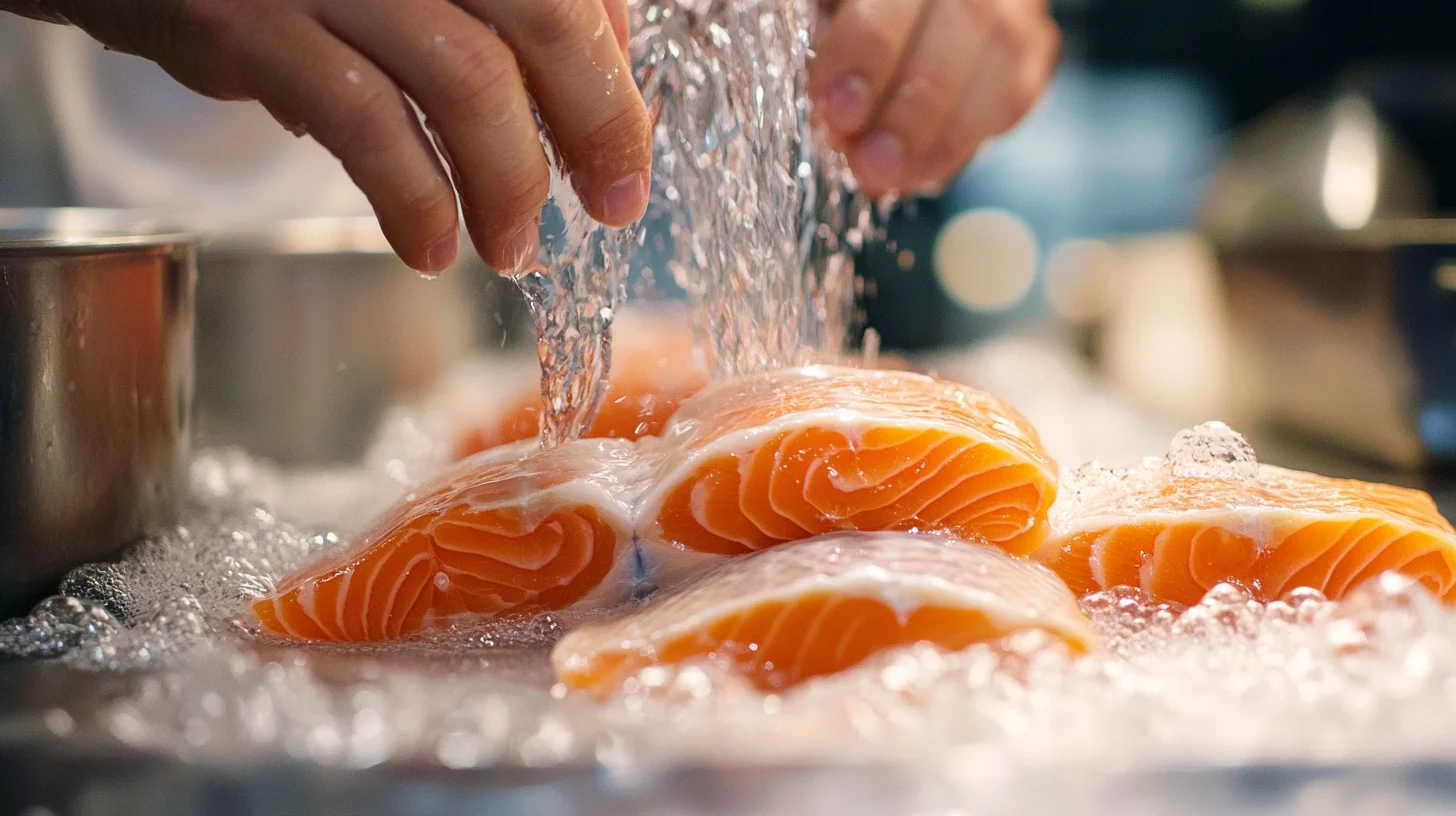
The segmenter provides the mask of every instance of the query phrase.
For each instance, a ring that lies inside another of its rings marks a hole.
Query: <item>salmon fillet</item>
[[[659,473],[637,507],[637,531],[649,569],[659,567],[671,574],[702,556],[738,555],[837,530],[939,530],[988,540],[1018,555],[1032,552],[1045,538],[1045,514],[1055,498],[1057,471],[1030,425],[1006,404],[976,389],[912,373],[815,366],[755,376],[711,386],[684,403],[663,432]]]
[[[1186,432],[1174,445],[1192,448],[1130,469],[1110,470],[1093,466],[1071,475],[1051,516],[1054,535],[1037,555],[1080,595],[1113,586],[1136,586],[1162,600],[1192,605],[1220,581],[1241,584],[1263,600],[1276,599],[1294,588],[1311,587],[1336,600],[1382,572],[1397,571],[1413,578],[1447,601],[1456,600],[1456,533],[1427,493],[1407,488],[1326,477],[1257,463],[1242,437],[1218,422]]]
[[[693,331],[688,323],[636,315],[619,318],[613,334],[613,357],[608,390],[596,417],[584,433],[584,438],[612,438],[632,440],[659,434],[679,405],[707,384],[707,366],[696,356]],[[540,389],[522,394],[507,410],[491,421],[464,429],[456,446],[457,460],[500,445],[533,439],[538,435],[541,404]]]
[[[250,603],[251,612],[265,631],[304,641],[357,642],[395,639],[456,615],[469,614],[491,617],[621,602],[630,596],[637,564],[630,522],[630,485],[637,483],[636,460],[629,442],[587,439],[521,458],[532,446],[518,444],[465,460],[414,493],[387,514],[353,546],[282,581],[273,592]]]
[[[1093,648],[1094,636],[1071,593],[1053,574],[1031,560],[1014,557],[980,539],[975,544],[926,534],[886,533],[841,533],[803,541],[728,561],[618,619],[577,629],[558,642],[551,657],[559,680],[569,688],[608,698],[627,680],[648,667],[681,665],[699,660],[723,661],[764,691],[782,690],[811,678],[839,672],[891,647],[925,641],[953,651],[1029,628],[1047,630],[1080,652]]]

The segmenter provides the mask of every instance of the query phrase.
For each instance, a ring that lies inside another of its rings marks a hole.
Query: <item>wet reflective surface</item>
[[[55,231],[49,224],[25,230],[6,230],[0,217],[0,615],[18,614],[45,594],[70,567],[107,556],[172,518],[188,454],[188,429],[193,380],[193,296],[196,251],[184,238],[109,238],[103,241]]]

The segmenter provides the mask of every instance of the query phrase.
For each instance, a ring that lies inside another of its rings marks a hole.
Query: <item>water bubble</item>
[[[1180,432],[1174,439],[1166,456],[1165,467],[1171,475],[1182,478],[1238,480],[1256,480],[1259,474],[1258,463],[1253,449],[1242,435],[1224,423],[1215,421],[1202,424]]]
[[[97,603],[67,596],[52,596],[36,606],[28,618],[8,621],[0,631],[0,657],[9,656],[24,658],[51,658],[61,656],[98,643],[120,626],[108,611]]]

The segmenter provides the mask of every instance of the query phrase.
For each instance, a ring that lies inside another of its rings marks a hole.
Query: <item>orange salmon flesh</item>
[[[1079,653],[1091,649],[1096,639],[1066,586],[1035,562],[1010,556],[983,541],[971,543],[925,535],[845,533],[798,542],[730,561],[619,619],[574,630],[560,641],[551,656],[559,679],[569,688],[608,698],[642,670],[708,660],[724,662],[762,691],[776,691],[850,668],[888,648],[925,641],[953,651],[1031,628],[1049,631]]]
[[[1335,600],[1383,572],[1396,571],[1417,580],[1446,601],[1456,600],[1456,534],[1428,494],[1418,490],[1332,478],[1264,465],[1254,481],[1203,479],[1162,474],[1132,490],[1092,502],[1056,522],[1057,535],[1036,555],[1081,595],[1114,586],[1138,587],[1162,600],[1193,604],[1220,581],[1241,584],[1263,600],[1277,599],[1294,588],[1311,586]]]
[[[589,603],[617,604],[629,597],[635,560],[627,507],[617,495],[619,471],[631,464],[624,443],[603,440],[572,443],[521,461],[503,453],[480,462],[469,460],[419,491],[423,498],[404,502],[385,516],[359,543],[320,565],[303,570],[251,604],[253,614],[265,630],[303,641],[347,642],[389,640],[416,632],[431,622],[463,614],[497,617],[553,610]]]
[[[817,535],[844,530],[940,530],[966,537],[982,537],[1018,555],[1032,552],[1046,538],[1045,516],[1056,495],[1057,469],[1031,426],[1007,405],[976,389],[912,373],[814,367],[773,373],[710,387],[684,403],[665,431],[669,451],[657,480],[638,506],[638,536],[655,543],[662,558],[671,559],[673,550],[721,555],[742,554]]]

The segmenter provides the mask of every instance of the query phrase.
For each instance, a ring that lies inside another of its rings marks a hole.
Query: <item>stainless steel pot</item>
[[[502,327],[494,319],[506,284],[468,254],[436,280],[426,280],[408,269],[392,252],[373,218],[321,218],[285,221],[253,234],[218,237],[202,250],[198,295],[198,440],[205,445],[238,445],[285,466],[323,466],[359,461],[388,407],[427,390],[449,366],[479,347],[500,344]]]
[[[63,210],[59,211],[0,211],[0,616],[19,613],[54,588],[66,571],[82,563],[103,559],[172,518],[186,471],[193,378],[193,320],[196,243],[188,236],[121,232],[138,219],[125,213]]]
[[[1421,219],[1375,223],[1362,229],[1334,235],[1319,234],[1220,249],[1223,286],[1237,352],[1231,385],[1240,393],[1245,410],[1259,420],[1314,436],[1388,464],[1405,468],[1456,466],[1456,220]]]

